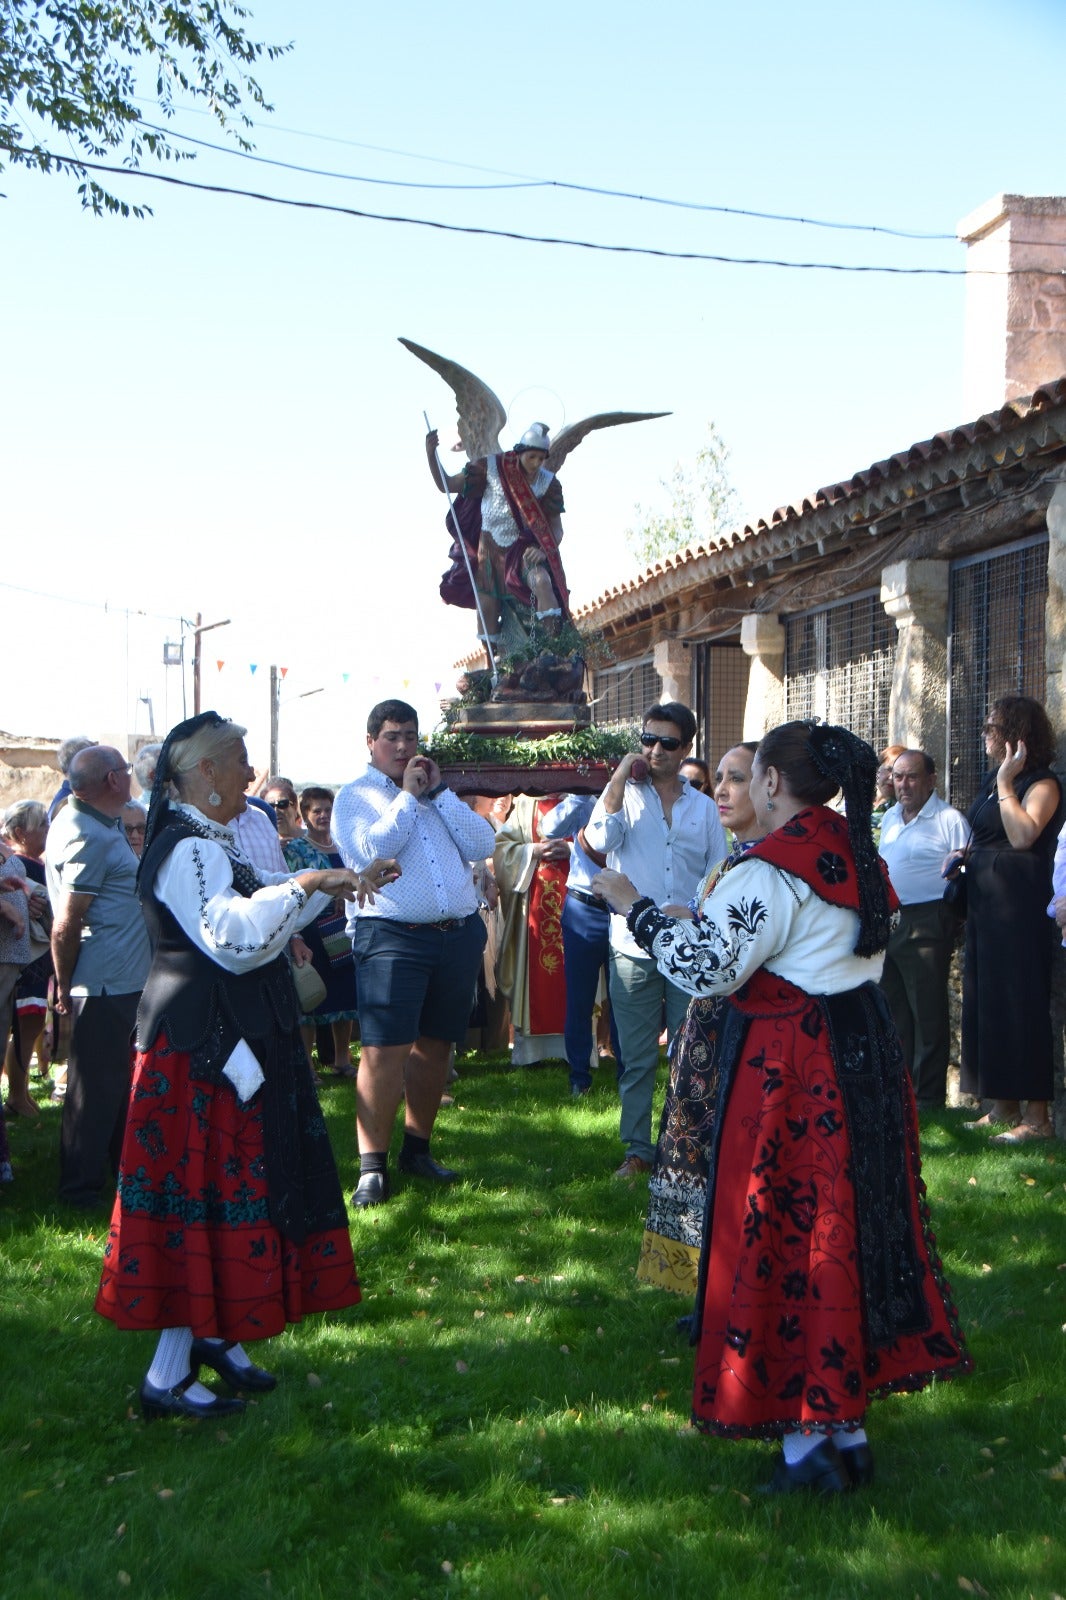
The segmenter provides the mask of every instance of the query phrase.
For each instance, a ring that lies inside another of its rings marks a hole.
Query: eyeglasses
[[[983,732],[1003,731],[1003,725],[997,722],[987,721],[983,725]]]
[[[116,774],[129,774],[132,770],[132,766],[129,763],[114,767],[107,770],[107,775]]]
[[[643,747],[650,750],[658,743],[665,752],[674,752],[681,748],[683,742],[681,738],[673,736],[659,736],[643,731],[640,736],[640,742]]]
[[[297,803],[291,798],[276,799],[272,804],[276,810],[286,810]]]

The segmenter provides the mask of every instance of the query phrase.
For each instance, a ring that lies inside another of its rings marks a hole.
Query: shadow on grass
[[[125,1586],[158,1600],[192,1596],[392,1596],[655,1596],[836,1597],[958,1594],[960,1578],[997,1598],[1061,1593],[1061,1483],[1048,1476],[1062,1455],[1063,1325],[1062,1146],[1013,1153],[975,1149],[948,1112],[924,1125],[934,1223],[978,1366],[974,1378],[877,1403],[869,1421],[880,1473],[873,1490],[836,1505],[758,1496],[774,1460],[772,1446],[707,1440],[687,1427],[693,1355],[673,1329],[685,1302],[634,1282],[646,1190],[611,1180],[619,1146],[613,1076],[585,1100],[570,1102],[564,1071],[505,1073],[463,1061],[456,1108],[441,1114],[439,1152],[467,1175],[453,1190],[401,1184],[387,1205],[352,1219],[365,1302],[336,1318],[314,1318],[256,1353],[279,1373],[279,1389],[227,1426],[143,1424],[131,1407],[153,1338],[120,1334],[91,1313],[107,1217],[85,1220],[53,1207],[55,1119],[21,1146],[28,1156],[0,1210],[4,1281],[0,1327],[12,1375],[0,1394],[1,1523],[7,1583],[22,1596],[94,1595]],[[355,1170],[352,1089],[338,1083],[323,1098],[346,1188]]]

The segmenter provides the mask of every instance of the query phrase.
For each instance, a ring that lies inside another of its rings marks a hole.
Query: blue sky
[[[113,738],[146,726],[148,695],[160,728],[182,713],[177,674],[158,664],[173,615],[233,619],[205,640],[205,702],[250,722],[252,755],[265,760],[268,664],[286,665],[280,758],[300,778],[354,771],[368,704],[390,692],[411,697],[431,724],[437,688],[472,640],[471,614],[446,611],[435,592],[445,557],[444,506],[424,467],[422,410],[453,440],[455,414],[447,387],[395,342],[401,334],[461,361],[494,387],[520,429],[541,415],[554,426],[605,409],[671,410],[671,418],[590,438],[565,464],[567,573],[578,605],[633,572],[622,536],[637,503],[656,504],[659,480],[695,455],[711,418],[727,442],[745,518],[753,518],[961,420],[963,280],[676,261],[439,232],[119,180],[117,191],[156,210],[143,224],[82,215],[71,182],[8,171],[0,178],[5,372],[0,398],[4,467],[4,729],[57,737],[82,728]],[[1062,7],[1033,0],[857,7],[819,0],[805,6],[578,1],[562,14],[483,4],[393,7],[253,0],[252,32],[295,48],[260,73],[276,111],[256,121],[257,154],[404,184],[489,184],[537,177],[717,205],[952,236],[959,219],[997,192],[1066,193],[1060,118],[1065,26]],[[543,188],[434,191],[328,180],[206,153],[176,170],[195,180],[457,224],[664,249],[839,263],[960,268],[960,245],[762,221]],[[219,142],[207,117],[180,114],[176,130]]]

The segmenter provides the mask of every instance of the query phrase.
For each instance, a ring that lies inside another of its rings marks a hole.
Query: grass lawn
[[[708,1440],[688,1427],[692,1354],[673,1328],[684,1302],[634,1281],[645,1191],[610,1179],[620,1155],[613,1074],[601,1072],[592,1095],[571,1103],[564,1070],[508,1071],[500,1058],[465,1058],[453,1108],[442,1111],[435,1151],[468,1179],[444,1193],[400,1180],[389,1204],[352,1220],[364,1303],[334,1319],[314,1318],[251,1353],[280,1375],[279,1389],[224,1425],[141,1421],[135,1397],[155,1336],[121,1334],[91,1311],[106,1218],[87,1220],[55,1205],[59,1109],[45,1103],[40,1124],[9,1127],[17,1180],[0,1195],[0,1272],[5,1380],[0,1391],[0,1595],[7,1597],[141,1596],[148,1600],[486,1597],[490,1600],[734,1596],[771,1600],[980,1595],[1048,1600],[1066,1595],[1066,1148],[1056,1143],[997,1153],[960,1127],[963,1112],[945,1112],[924,1122],[925,1171],[938,1237],[978,1369],[971,1378],[876,1403],[868,1423],[880,1473],[874,1488],[825,1506],[801,1496],[768,1500],[754,1492],[771,1471],[773,1446]],[[336,1082],[323,1096],[346,1193],[355,1181],[352,1086]]]

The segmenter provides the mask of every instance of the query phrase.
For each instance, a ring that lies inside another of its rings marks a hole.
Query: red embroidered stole
[[[530,1032],[535,1035],[560,1034],[564,1032],[566,996],[561,920],[569,862],[565,859],[560,861],[542,861],[537,865],[529,891],[527,933],[527,961]],[[534,809],[533,839],[540,839],[540,824],[543,818],[558,802],[558,795],[538,800]]]
[[[512,512],[519,527],[526,530],[546,557],[553,585],[564,616],[570,616],[568,590],[554,534],[542,505],[533,492],[516,452],[507,452],[497,456],[496,461],[501,481]]]

